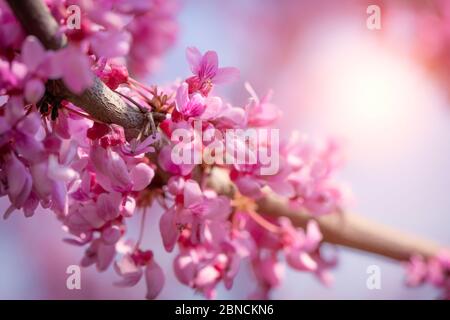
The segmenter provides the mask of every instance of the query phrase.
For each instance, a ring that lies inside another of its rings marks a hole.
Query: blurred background
[[[238,67],[241,71],[241,81],[217,89],[234,104],[244,106],[248,97],[242,83],[249,81],[260,96],[274,88],[274,101],[285,113],[279,128],[285,137],[294,129],[318,138],[338,137],[345,147],[346,165],[339,177],[351,186],[355,199],[349,209],[380,222],[433,239],[443,244],[450,244],[450,169],[450,114],[448,82],[450,54],[446,42],[450,35],[450,6],[443,1],[344,1],[256,0],[238,1],[187,0],[182,2],[179,15],[180,31],[178,42],[163,60],[158,72],[146,81],[152,84],[162,84],[190,74],[184,54],[186,46],[196,46],[202,51],[211,49],[218,52],[220,65]],[[100,274],[93,268],[82,269],[81,290],[66,290],[66,266],[79,263],[84,250],[61,242],[65,235],[52,213],[41,210],[28,220],[19,213],[0,223],[0,299],[99,299],[103,298],[140,299],[145,295],[143,280],[136,288],[126,289],[115,288],[111,283],[118,278],[112,269]],[[411,289],[404,286],[404,268],[400,263],[365,253],[339,248],[339,264],[334,271],[335,283],[331,288],[324,287],[310,275],[287,270],[284,284],[271,295],[275,299],[434,299],[438,293],[429,287]],[[172,254],[164,253],[157,224],[161,211],[155,208],[148,223],[145,243],[155,251],[166,273],[166,285],[159,299],[201,299],[200,295],[178,283],[172,272]],[[218,298],[244,299],[252,286],[252,274],[243,266],[232,291],[219,290]],[[368,290],[366,286],[366,268],[375,264],[381,268],[381,290]],[[368,4],[378,4],[381,9],[381,30],[369,30],[366,25]],[[7,208],[6,199],[0,199],[0,213]]]

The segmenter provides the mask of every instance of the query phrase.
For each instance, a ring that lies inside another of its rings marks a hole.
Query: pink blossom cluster
[[[416,287],[427,283],[441,290],[442,294],[440,298],[447,300],[450,300],[450,253],[447,251],[442,251],[437,255],[428,259],[425,259],[421,256],[415,256],[411,257],[410,261],[406,264],[407,274],[406,282],[408,286]]]
[[[264,127],[274,124],[280,116],[280,110],[269,102],[270,95],[259,100],[251,87],[246,85],[251,95],[249,102],[244,108],[236,107],[224,102],[220,97],[211,95],[214,84],[237,79],[238,71],[232,68],[219,68],[217,53],[209,51],[202,55],[196,48],[187,48],[187,58],[194,74],[176,87],[172,116],[159,125],[165,137],[170,143],[164,146],[158,155],[159,165],[172,175],[164,189],[165,195],[164,212],[160,220],[160,229],[165,249],[170,252],[178,245],[179,252],[174,262],[175,274],[180,281],[210,298],[214,296],[217,285],[222,282],[229,289],[243,259],[249,259],[257,279],[256,291],[251,296],[257,298],[267,298],[269,291],[279,285],[283,276],[283,256],[290,268],[315,274],[327,285],[331,280],[328,269],[335,264],[335,259],[324,259],[320,252],[321,233],[314,221],[309,222],[306,231],[295,228],[288,218],[275,219],[255,213],[255,201],[269,190],[291,200],[292,205],[300,207],[314,215],[336,212],[342,206],[345,190],[333,182],[332,174],[339,162],[336,152],[336,145],[332,143],[324,147],[312,144],[306,139],[293,139],[283,144],[279,151],[282,161],[279,172],[273,175],[261,175],[259,169],[260,163],[248,164],[214,165],[227,170],[230,179],[238,189],[234,199],[219,195],[207,185],[208,178],[211,168],[189,164],[174,164],[171,157],[171,149],[176,141],[172,134],[178,128],[190,129],[192,137],[196,135],[194,121],[202,121],[202,133],[213,128],[220,131],[236,128]],[[206,150],[209,142],[203,142],[199,149]],[[186,142],[186,148],[198,147]]]
[[[383,30],[391,41],[393,46],[402,51],[406,49],[407,53],[420,61],[442,84],[447,91],[450,86],[450,76],[449,78],[450,63],[448,58],[450,51],[450,5],[449,1],[443,0],[434,0],[426,2],[409,2],[383,1],[383,12],[385,12],[385,23],[390,28],[383,28]],[[393,34],[389,33],[394,30]]]
[[[184,80],[165,87],[147,86],[130,77],[127,66],[122,60],[126,57],[129,67],[138,73],[150,70],[153,59],[164,51],[173,39],[175,26],[172,20],[175,9],[172,1],[45,1],[68,38],[68,45],[60,51],[46,50],[36,37],[25,35],[5,3],[0,2],[0,102],[0,196],[8,197],[10,205],[4,214],[5,219],[18,209],[30,218],[39,206],[53,211],[70,235],[66,242],[87,248],[80,264],[86,266],[95,265],[100,272],[113,265],[120,278],[118,286],[133,286],[144,277],[147,285],[147,299],[155,298],[163,288],[165,276],[155,252],[142,243],[146,213],[150,207],[160,205],[163,210],[159,224],[163,245],[167,251],[177,250],[173,265],[175,275],[179,281],[210,298],[214,297],[219,283],[230,289],[242,263],[249,262],[257,281],[253,298],[267,298],[270,290],[280,285],[284,270],[283,260],[293,269],[312,273],[327,285],[331,280],[328,269],[336,263],[334,258],[325,258],[321,250],[322,235],[315,220],[311,220],[304,229],[294,227],[289,219],[264,216],[256,212],[256,201],[269,191],[289,199],[291,205],[315,216],[339,211],[345,199],[345,189],[334,181],[333,174],[340,161],[335,143],[317,145],[304,138],[294,137],[280,145],[280,171],[271,175],[260,175],[260,161],[250,164],[175,164],[171,156],[175,141],[173,132],[181,127],[195,136],[194,121],[202,121],[201,131],[272,127],[282,114],[270,100],[271,93],[260,99],[250,85],[246,85],[251,97],[244,107],[233,106],[214,94],[214,86],[238,79],[238,69],[219,66],[217,53],[211,50],[203,54],[196,48],[187,48],[187,58],[193,74]],[[144,130],[135,138],[127,142],[123,128],[99,122],[71,103],[53,95],[52,81],[60,78],[73,93],[81,93],[93,83],[94,75],[130,103],[137,104],[142,109],[165,115],[165,119],[158,122],[158,132]],[[224,170],[236,187],[234,196],[219,194],[207,184],[213,169]],[[80,5],[84,17],[80,31],[65,28],[66,7],[73,3]],[[142,216],[142,229],[135,242],[126,230],[128,220],[135,215]],[[199,148],[202,152],[208,148],[209,142],[202,141]],[[270,148],[266,141],[261,148]]]
[[[81,262],[82,266],[96,265],[99,271],[106,270],[112,263],[116,254],[116,244],[126,232],[125,219],[134,215],[138,193],[148,186],[154,175],[154,166],[140,153],[131,155],[123,150],[131,147],[126,142],[121,128],[97,123],[69,111],[76,108],[67,102],[67,109],[61,109],[56,120],[51,121],[26,104],[21,96],[11,96],[1,109],[0,126],[0,169],[0,196],[8,196],[11,205],[4,214],[5,219],[16,209],[22,209],[26,217],[32,216],[38,206],[52,210],[68,232],[73,235],[67,242],[81,246],[89,245]],[[142,263],[153,270],[156,264],[149,252],[141,252],[136,248],[136,257],[146,256]]]
[[[242,196],[231,201],[226,197],[217,195],[214,191],[207,188],[202,189],[196,181],[173,176],[166,187],[171,198],[160,220],[160,228],[165,249],[170,252],[177,243],[179,251],[174,262],[175,274],[180,282],[201,292],[208,298],[215,298],[215,288],[221,281],[229,290],[243,260],[249,259],[256,278],[256,287],[251,297],[258,299],[267,299],[270,290],[280,285],[285,270],[280,258],[283,256],[290,267],[300,271],[311,272],[326,284],[330,283],[331,279],[327,269],[333,266],[335,261],[327,260],[320,256],[319,246],[322,236],[316,222],[312,221],[308,224],[306,231],[294,227],[288,218],[273,220],[262,217],[253,210],[251,200]]]

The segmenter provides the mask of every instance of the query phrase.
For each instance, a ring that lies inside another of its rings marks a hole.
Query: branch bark
[[[349,213],[336,214],[315,218],[299,210],[294,209],[289,206],[288,201],[274,194],[268,194],[258,202],[258,211],[267,215],[285,216],[291,219],[296,226],[304,227],[309,219],[317,219],[324,236],[324,241],[398,260],[408,260],[414,253],[428,258],[437,254],[439,247],[436,243],[412,235],[404,234],[396,230],[369,220],[361,216]],[[62,82],[58,82],[57,94],[61,97],[68,100],[83,109],[96,119],[106,123],[113,123],[124,127],[132,135],[138,133],[145,123],[145,114],[138,109],[127,105],[121,98],[102,83],[100,79],[96,78],[93,86],[79,95],[71,93]],[[43,2],[36,0],[6,0],[27,33],[36,36],[44,45],[48,49],[59,50],[65,45],[66,39],[59,33],[58,25]],[[211,174],[210,185],[219,193],[232,196],[235,188],[224,169],[214,169]]]

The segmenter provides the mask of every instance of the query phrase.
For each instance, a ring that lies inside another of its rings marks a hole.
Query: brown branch
[[[427,258],[435,256],[439,250],[439,246],[434,242],[415,236],[400,232],[390,227],[377,223],[359,215],[348,213],[337,213],[314,218],[318,222],[324,238],[327,242],[385,256],[397,260],[408,260],[412,254],[419,254]],[[268,214],[285,216],[291,219],[295,225],[304,227],[311,216],[299,210],[289,208],[287,201],[275,195],[270,195],[260,201],[259,204],[260,212],[264,212]]]
[[[315,219],[318,223],[323,234],[324,241],[335,244],[363,251],[377,254],[397,260],[407,260],[414,254],[419,254],[426,258],[432,257],[438,253],[440,246],[433,242],[416,236],[404,233],[389,227],[370,220],[362,216],[350,213],[339,213],[321,216],[322,217],[314,217],[301,210],[293,208],[289,205],[288,200],[270,192],[257,202],[258,206],[258,212],[268,215],[277,216],[284,216],[290,218],[294,225],[304,228],[310,219]],[[234,184],[230,181],[228,173],[223,169],[216,168],[212,170],[208,185],[219,193],[232,197],[235,191]]]
[[[324,236],[324,241],[380,255],[398,260],[407,260],[413,253],[428,257],[435,255],[439,251],[439,246],[432,242],[401,233],[395,230],[368,220],[360,216],[348,213],[337,214],[314,218],[299,210],[290,208],[288,201],[274,194],[267,194],[264,198],[258,201],[258,211],[265,214],[289,217],[298,227],[304,227],[309,219],[317,219]],[[93,87],[78,95],[72,93],[59,81],[57,94],[83,109],[95,118],[106,123],[114,123],[137,133],[143,126],[145,121],[145,115],[139,110],[126,105],[124,101],[102,83],[100,79],[96,78]],[[27,33],[34,35],[49,49],[57,50],[63,47],[66,41],[64,37],[58,36],[58,25],[44,4],[37,0],[7,0],[10,6]],[[234,186],[229,179],[228,173],[221,169],[214,169],[211,174],[210,184],[217,192],[231,196],[234,192]]]

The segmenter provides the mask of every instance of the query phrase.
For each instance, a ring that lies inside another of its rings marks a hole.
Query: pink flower
[[[175,208],[171,208],[164,213],[161,217],[159,223],[161,236],[163,241],[164,249],[169,252],[173,251],[175,245],[179,235],[179,231],[177,227],[176,213]]]
[[[85,89],[89,87],[93,84],[93,79],[89,59],[81,50],[71,45],[63,49],[56,52],[50,51],[46,51],[40,42],[33,36],[28,36],[24,42],[22,48],[22,61],[27,66],[28,72],[35,83],[33,86],[33,95],[29,84],[27,91],[29,95],[33,100],[40,99],[38,92],[43,94],[42,89],[43,83],[47,78],[52,79],[62,78],[69,89],[75,93],[80,93]],[[37,80],[41,82],[41,87],[36,84]],[[67,63],[69,61],[72,63]]]
[[[319,215],[327,214],[338,211],[339,209],[349,197],[349,192],[345,187],[335,182],[332,175],[336,167],[340,165],[341,160],[339,148],[335,141],[329,141],[324,144],[313,143],[295,133],[294,133],[289,141],[281,146],[280,151],[281,157],[286,163],[285,167],[290,168],[286,179],[291,185],[293,189],[293,194],[289,195],[292,205],[305,208],[312,214]]]
[[[25,166],[14,154],[11,154],[6,157],[5,167],[7,182],[7,192],[11,205],[9,209],[5,212],[4,217],[6,219],[12,211],[14,209],[19,209],[23,207],[31,192],[32,186],[32,179],[30,174],[28,170]]]
[[[188,227],[191,231],[190,241],[193,243],[198,243],[203,239],[209,237],[203,233],[208,231],[207,224],[213,221],[224,221],[231,211],[230,203],[228,198],[202,191],[198,183],[192,180],[185,180],[181,178],[171,178],[168,185],[177,185],[168,188],[172,191],[175,191],[175,204],[170,208],[161,216],[160,223],[160,230],[164,245],[167,251],[172,251],[182,229]],[[182,189],[177,188],[182,185]]]
[[[180,282],[184,284],[189,286],[193,286],[197,271],[197,266],[200,261],[200,257],[196,250],[192,249],[188,249],[178,254],[173,263],[174,265],[174,271],[175,275]]]
[[[27,70],[26,66],[22,63],[15,60],[10,62],[0,57],[0,93],[4,94],[9,91],[17,88],[21,86],[23,81],[27,74]]]
[[[164,285],[164,273],[151,250],[140,248],[147,230],[143,218],[137,244],[128,244],[122,239],[135,228],[129,228],[128,223],[136,208],[146,210],[158,202],[163,209],[159,224],[163,247],[168,251],[178,250],[173,263],[174,272],[179,281],[210,298],[215,297],[217,286],[223,284],[227,290],[231,288],[244,259],[250,260],[257,282],[258,289],[254,297],[267,298],[270,290],[281,284],[285,268],[280,259],[296,270],[311,272],[327,285],[331,279],[328,270],[335,262],[325,260],[320,249],[322,236],[316,222],[310,221],[304,230],[294,227],[289,220],[260,215],[251,206],[268,189],[312,214],[330,213],[341,206],[344,191],[331,178],[337,163],[334,144],[318,147],[304,141],[290,141],[281,149],[280,170],[264,176],[262,168],[266,166],[261,159],[251,164],[221,164],[244,197],[237,196],[234,202],[208,188],[207,182],[215,165],[181,164],[173,158],[175,147],[196,157],[203,155],[213,142],[199,137],[212,131],[222,141],[228,129],[269,126],[279,118],[281,112],[270,102],[271,92],[260,99],[250,86],[246,85],[251,97],[245,108],[237,107],[210,93],[214,85],[238,78],[239,71],[234,68],[219,68],[218,56],[213,50],[202,54],[195,48],[187,48],[186,55],[193,74],[183,82],[178,81],[163,88],[147,86],[129,77],[127,67],[133,68],[133,74],[154,69],[162,53],[174,42],[177,26],[174,17],[177,10],[177,0],[78,1],[83,10],[81,30],[67,30],[67,1],[45,1],[68,40],[67,45],[59,51],[46,50],[34,36],[26,37],[6,5],[0,2],[0,41],[2,48],[0,55],[0,196],[8,197],[10,204],[5,217],[18,208],[30,217],[38,206],[52,211],[72,238],[64,241],[87,248],[81,264],[85,266],[95,265],[99,271],[105,271],[112,263],[120,278],[115,284],[119,286],[134,286],[144,277],[149,300],[157,297]],[[110,88],[130,97],[145,108],[167,115],[157,126],[164,135],[162,148],[156,148],[155,143],[160,137],[126,140],[123,127],[94,121],[80,108],[64,100],[60,101],[44,91],[50,79],[62,79],[69,90],[79,94],[94,84],[93,73]],[[423,280],[441,288],[448,288],[449,259],[440,257],[426,262]],[[267,141],[251,142],[250,152],[245,148],[247,141],[240,140],[235,151],[240,155],[256,157],[255,150],[268,151],[270,146]],[[165,171],[169,179],[158,179],[152,184],[157,167]],[[177,128],[187,130],[187,141],[180,146]],[[154,157],[146,157],[149,152],[155,153]]]
[[[95,146],[91,149],[91,153],[90,157],[96,171],[96,179],[103,188],[109,191],[114,191],[123,192],[121,191],[131,190],[132,184],[128,169],[124,160],[119,154],[108,147],[106,149],[100,146]]]
[[[42,81],[36,79],[32,79],[26,83],[25,88],[24,94],[27,101],[31,103],[37,103],[43,96],[45,91],[45,87]]]
[[[95,239],[91,244],[86,251],[84,256],[81,262],[81,266],[86,267],[96,263],[96,266],[99,271],[103,271],[107,269],[112,263],[116,253],[114,245],[110,245],[105,243],[100,239]]]
[[[123,56],[127,55],[130,49],[131,35],[127,32],[115,30],[109,31],[100,31],[91,36],[91,44],[93,49],[97,56],[107,58],[114,58]]]
[[[283,278],[285,269],[283,264],[276,260],[276,255],[272,254],[265,257],[258,257],[252,260],[253,269],[258,280],[258,286],[255,293],[254,292],[250,298],[255,299],[268,299],[268,294],[270,290],[280,285]]]
[[[206,107],[205,103],[205,99],[199,94],[193,94],[191,98],[189,97],[188,90],[188,84],[185,82],[183,82],[177,91],[176,98],[176,110],[182,115],[186,118],[197,117],[201,115],[204,111]]]
[[[237,254],[235,249],[230,244],[222,243],[221,249],[214,250],[205,245],[198,245],[194,247],[182,247],[180,252],[174,260],[174,271],[177,278],[180,282],[202,292],[209,299],[215,297],[216,287],[222,279],[227,288],[231,288],[233,279],[236,275],[239,268],[239,264],[242,257]]]
[[[104,148],[97,145],[91,148],[91,160],[96,170],[96,178],[100,185],[105,189],[109,191],[127,192],[134,191],[140,191],[149,185],[154,175],[154,170],[146,164],[142,163],[138,165],[134,165],[129,171],[127,164],[118,152],[113,151],[110,147]]]
[[[270,174],[265,174],[264,168],[268,166],[263,164],[259,156],[260,152],[269,152],[264,150],[270,150],[270,146],[262,138],[257,141],[244,141],[241,137],[237,137],[235,141],[233,153],[238,154],[237,159],[252,159],[254,163],[234,164],[231,170],[230,175],[231,180],[235,183],[241,193],[246,196],[256,199],[260,198],[263,194],[262,187],[270,187],[271,190],[280,195],[288,198],[296,195],[292,183],[287,179],[291,173],[291,167],[286,164],[283,158],[277,159],[278,163],[278,168],[273,166],[275,172]],[[272,150],[272,154],[277,151]]]
[[[145,271],[145,275],[147,290],[146,299],[154,299],[158,296],[162,289],[164,285],[165,280],[163,271],[161,267],[152,259],[146,266]]]
[[[207,103],[207,108],[201,118],[212,122],[217,129],[239,128],[243,128],[245,125],[245,110],[239,107],[235,107],[230,104],[224,104],[220,99],[216,99],[216,101]],[[216,107],[213,109],[212,107]]]
[[[144,163],[139,163],[135,166],[133,166],[130,172],[130,177],[133,183],[132,191],[138,191],[142,190],[148,186],[152,180],[155,174],[154,170],[146,164]]]
[[[62,78],[69,89],[75,93],[81,93],[86,89],[93,85],[94,77],[93,79],[93,74],[90,68],[90,61],[86,54],[76,47],[70,45],[65,48],[56,52],[52,62],[55,66],[57,74],[57,78]],[[67,63],[68,60],[72,63]]]
[[[142,277],[143,272],[141,267],[137,266],[131,255],[127,254],[122,257],[122,259],[115,263],[114,267],[115,267],[116,272],[123,278],[113,284],[120,287],[131,287],[137,284]]]
[[[107,86],[113,90],[116,90],[120,84],[124,84],[127,83],[129,76],[126,66],[118,64],[112,63],[105,58],[100,58],[95,66],[94,72]]]
[[[287,263],[292,267],[299,270],[309,271],[313,271],[317,269],[317,264],[311,256],[310,253],[314,252],[318,247],[319,244],[322,239],[322,235],[319,229],[316,221],[312,220],[309,221],[307,226],[306,233],[301,229],[298,230],[293,227],[291,221],[287,218],[283,217],[279,219],[284,234],[282,235],[284,248],[286,255]]]
[[[53,64],[53,58],[54,52],[50,51],[46,51],[45,49],[37,38],[33,36],[28,36],[23,43],[22,48],[21,54],[22,62],[27,66],[28,72],[39,78],[44,78],[48,77],[53,78],[57,77],[60,74]]]
[[[189,94],[187,82],[183,82],[179,87],[176,93],[176,108],[172,114],[172,120],[175,122],[186,120],[187,121],[193,118],[203,120],[218,129],[241,128],[245,126],[246,117],[244,109],[223,103],[221,98],[212,96],[204,97],[200,94],[197,93]]]
[[[450,279],[449,275],[450,271],[450,253],[446,250],[441,250],[437,255],[429,258],[427,260],[421,256],[415,255],[412,256],[406,265],[406,283],[410,286],[418,286],[424,283],[428,283],[442,290],[441,298],[445,299],[449,299],[450,295]]]
[[[133,1],[139,4],[134,7],[138,14],[134,15],[133,19],[126,27],[132,36],[132,43],[128,57],[127,57],[130,69],[136,74],[140,76],[152,73],[159,67],[162,56],[169,48],[173,46],[177,38],[179,25],[176,18],[180,6],[180,2],[176,0],[156,0],[149,3],[141,1]]]
[[[212,128],[212,124],[216,129],[239,128],[244,127],[245,123],[245,113],[244,109],[238,107],[234,107],[229,104],[224,104],[220,98],[211,96],[205,97],[198,93],[189,94],[188,89],[188,84],[184,81],[178,88],[176,94],[176,108],[172,114],[172,121],[179,123],[182,121],[188,121],[193,118],[206,121],[203,126],[210,125],[206,127]]]
[[[106,221],[110,221],[115,219],[120,215],[121,205],[123,201],[123,197],[119,192],[115,192],[107,193],[105,192],[98,195],[97,200],[95,206],[95,214],[99,216],[102,220]]]
[[[203,56],[197,48],[193,47],[188,47],[186,51],[186,56],[190,66],[191,70],[194,75],[186,80],[189,85],[189,93],[199,92],[206,97],[212,88],[213,84],[223,83],[239,79],[239,71],[235,68],[230,67],[222,68],[218,68],[218,57],[216,51],[207,51]]]
[[[247,120],[247,125],[253,127],[259,127],[271,125],[281,117],[281,112],[278,107],[273,104],[269,102],[272,96],[272,91],[270,91],[261,99],[259,99],[256,93],[253,89],[249,83],[245,83],[245,87],[251,96],[249,104],[245,108]]]
[[[56,72],[52,67],[51,59],[52,55],[50,52],[46,52],[38,39],[33,36],[28,36],[25,40],[22,46],[22,60],[28,69],[29,77],[25,84],[25,97],[29,103],[36,103],[43,97],[45,90],[44,82],[47,77],[56,76]]]
[[[191,173],[196,164],[183,164],[185,163],[178,164],[174,163],[172,159],[172,154],[173,148],[168,145],[163,147],[160,151],[158,155],[158,162],[163,170],[173,175],[178,175],[185,176]],[[191,145],[186,146],[187,152],[191,152]]]

